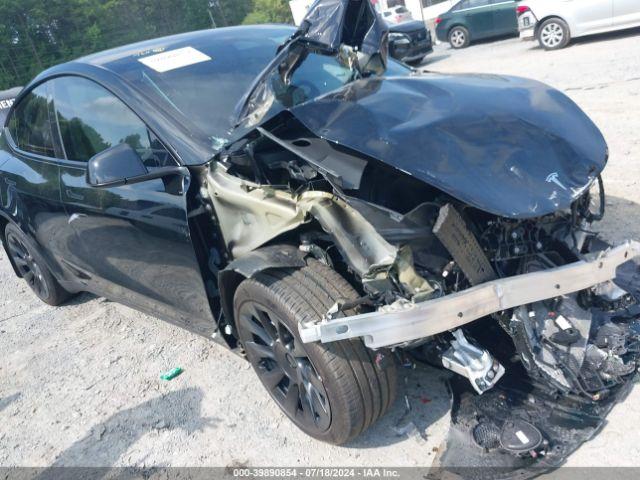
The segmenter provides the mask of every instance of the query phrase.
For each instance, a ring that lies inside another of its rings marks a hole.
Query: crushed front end
[[[315,4],[302,28],[282,48],[237,107],[238,137],[220,153],[206,175],[201,198],[211,207],[232,259],[240,259],[267,246],[286,246],[303,256],[311,256],[338,272],[362,297],[337,303],[321,318],[306,318],[298,324],[302,342],[332,342],[360,338],[370,350],[386,349],[455,371],[453,423],[446,450],[438,457],[441,465],[471,477],[529,475],[557,465],[602,427],[606,413],[629,389],[636,372],[640,350],[640,243],[631,240],[616,246],[606,244],[593,229],[604,214],[605,196],[601,175],[608,158],[608,148],[599,130],[567,96],[541,83],[509,76],[416,74],[386,64],[386,33],[367,2],[332,0]],[[232,317],[226,314],[220,330],[233,333]]]
[[[535,219],[507,219],[458,204],[432,205],[431,220],[426,223],[415,243],[408,241],[417,273],[436,287],[430,298],[411,301],[401,298],[374,311],[341,318],[328,316],[325,322],[300,327],[304,341],[333,341],[360,336],[370,348],[403,349],[415,358],[445,367],[458,374],[451,382],[454,399],[451,431],[445,450],[438,458],[439,465],[466,477],[485,478],[530,476],[560,465],[572,451],[599,431],[609,410],[628,393],[635,377],[640,349],[640,243],[631,240],[615,247],[606,244],[591,228],[604,215],[604,190],[599,180],[567,209]]]

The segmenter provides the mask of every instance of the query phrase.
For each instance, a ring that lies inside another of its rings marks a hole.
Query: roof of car
[[[162,37],[134,43],[95,53],[79,58],[73,61],[108,68],[108,64],[121,60],[127,57],[137,58],[143,55],[187,46],[195,42],[208,41],[228,41],[238,40],[260,34],[261,31],[278,29],[289,30],[293,33],[296,29],[290,25],[278,24],[266,24],[262,25],[241,26],[202,30]]]

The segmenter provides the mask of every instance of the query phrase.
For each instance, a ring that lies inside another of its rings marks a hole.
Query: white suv
[[[571,38],[587,35],[640,26],[640,0],[524,0],[517,8],[519,29],[521,38],[529,40],[537,38],[541,46],[549,51],[565,47],[569,42]]]

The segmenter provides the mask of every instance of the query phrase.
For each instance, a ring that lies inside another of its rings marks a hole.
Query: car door
[[[622,28],[640,25],[640,0],[614,0],[613,9],[613,25],[611,26]]]
[[[60,167],[61,197],[68,214],[68,221],[76,233],[77,244],[74,248],[73,265],[90,288],[98,294],[138,308],[202,333],[210,331],[214,324],[210,307],[190,235],[186,199],[190,178],[175,176],[129,185],[100,188],[89,186],[86,180],[88,159],[117,144],[127,143],[138,153],[148,170],[177,165],[176,161],[158,138],[123,102],[97,83],[81,77],[70,76],[54,79],[52,88],[57,125],[66,160]]]
[[[493,15],[494,29],[495,35],[514,33],[518,33],[518,28],[516,8],[516,0],[491,0]]]
[[[573,22],[575,31],[571,31],[572,35],[579,35],[598,32],[610,28],[612,24],[613,8],[613,4],[614,0],[571,0],[571,7],[573,18]]]
[[[492,0],[467,0],[461,5],[462,9],[458,12],[464,19],[470,30],[470,35],[472,39],[477,39],[489,37],[494,35],[494,22],[493,7],[490,2]]]
[[[0,178],[0,203],[3,211],[11,217],[34,243],[45,260],[49,268],[59,280],[69,279],[62,267],[60,260],[65,257],[64,243],[64,234],[66,230],[67,216],[61,201],[59,182],[59,169],[56,158],[59,154],[54,139],[50,104],[51,100],[49,84],[45,83],[36,87],[20,98],[19,102],[11,112],[1,142],[5,157]]]

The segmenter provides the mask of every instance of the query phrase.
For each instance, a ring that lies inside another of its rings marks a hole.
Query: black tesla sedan
[[[47,303],[58,306],[76,292],[88,291],[137,308],[214,339],[246,356],[263,385],[285,414],[308,435],[337,444],[349,441],[372,425],[393,403],[396,390],[396,355],[407,354],[454,371],[464,383],[453,421],[454,432],[443,461],[476,457],[478,464],[514,468],[556,465],[600,428],[608,411],[625,393],[635,372],[639,336],[638,241],[611,247],[595,236],[593,224],[605,214],[601,174],[609,157],[606,142],[593,122],[565,95],[538,82],[508,76],[420,74],[387,58],[388,30],[367,0],[327,0],[314,4],[300,30],[279,26],[242,27],[189,33],[125,46],[60,65],[43,72],[22,90],[11,107],[0,140],[0,237],[15,271]],[[560,410],[570,421],[548,415]]]

